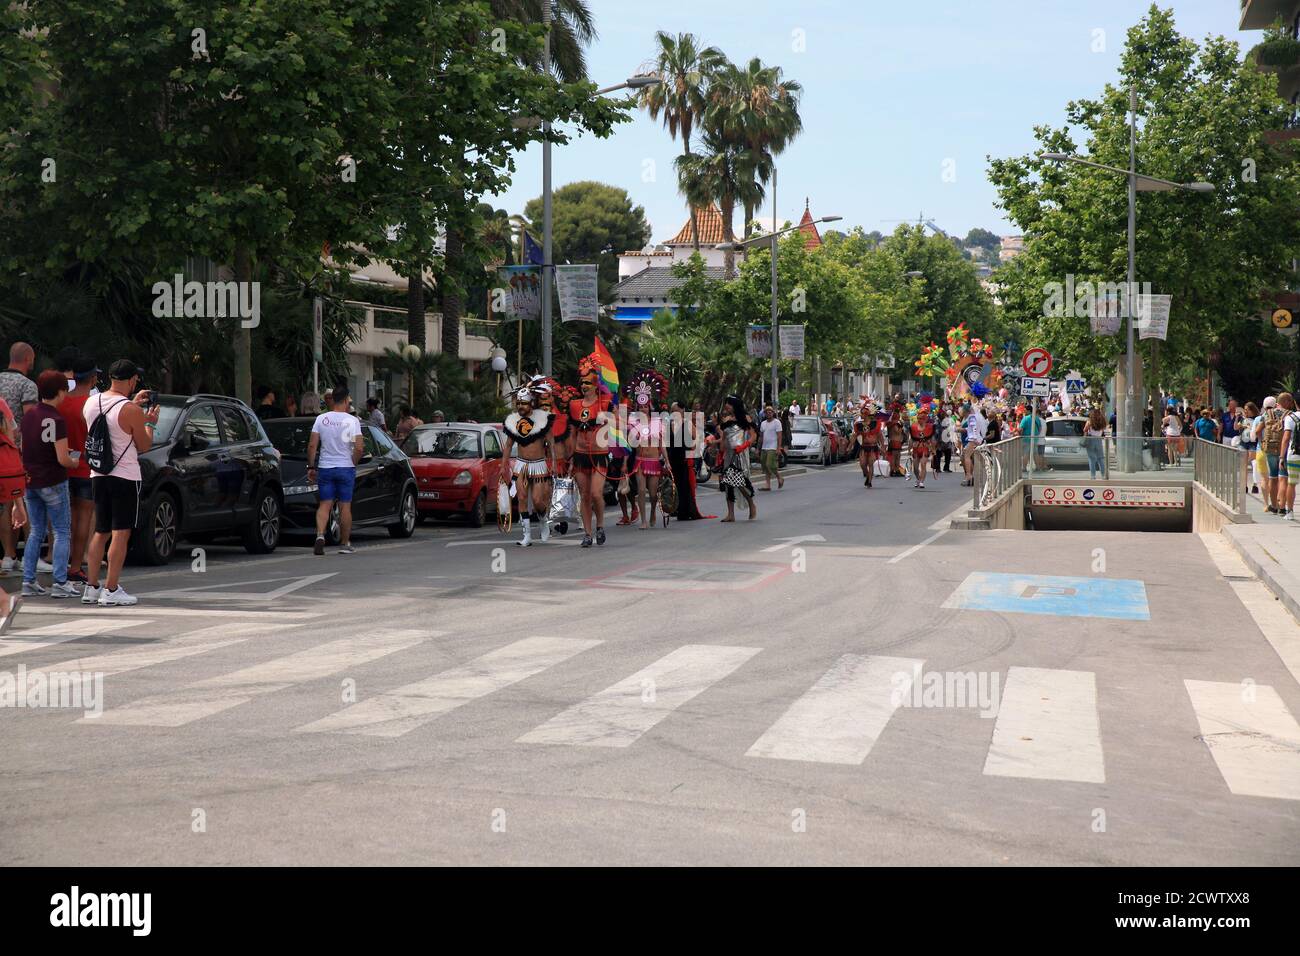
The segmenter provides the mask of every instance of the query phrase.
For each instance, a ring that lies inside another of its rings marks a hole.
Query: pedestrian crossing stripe
[[[97,618],[79,619],[46,625],[11,633],[10,637],[0,638],[0,657],[40,650],[60,644],[151,623],[152,621],[143,619],[117,620],[102,616]]]
[[[1092,783],[1106,782],[1095,676],[1093,672],[1011,666],[1008,672],[983,770],[984,775]],[[918,673],[925,662],[908,658],[844,654],[745,751],[751,757],[849,766],[864,764],[908,690],[897,679]],[[630,746],[688,702],[729,676],[759,652],[760,648],[686,644],[517,738],[522,743],[621,748]],[[1272,686],[1186,680],[1188,699],[1213,762],[1231,794],[1300,800],[1300,726]],[[179,727],[254,699],[331,675],[418,645],[433,632],[375,631],[327,643],[158,694],[76,721],[100,725]],[[601,643],[576,639],[536,637],[520,640],[418,682],[405,685],[296,729],[301,732],[330,731],[391,738],[402,736],[445,713],[516,684]],[[170,642],[114,648],[39,668],[38,673],[71,666],[112,676],[214,651],[271,631],[300,625],[247,622],[200,628]]]

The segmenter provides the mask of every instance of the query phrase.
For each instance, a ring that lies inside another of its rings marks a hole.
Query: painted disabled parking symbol
[[[944,608],[1063,616],[1139,620],[1151,619],[1144,584],[1141,580],[975,572],[970,574],[943,604]]]

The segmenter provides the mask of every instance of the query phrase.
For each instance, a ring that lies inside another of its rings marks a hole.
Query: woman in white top
[[[1162,425],[1165,438],[1166,451],[1168,463],[1172,465],[1180,464],[1183,451],[1183,424],[1174,406],[1169,406],[1167,415],[1163,419]]]

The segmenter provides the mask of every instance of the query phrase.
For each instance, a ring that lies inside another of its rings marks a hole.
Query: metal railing
[[[1244,514],[1243,486],[1245,481],[1246,455],[1242,450],[1196,437],[1193,443],[1193,480],[1236,514]]]
[[[988,507],[1004,494],[1011,490],[1022,477],[1024,465],[1023,441],[1019,438],[1010,438],[993,444],[977,446],[973,456],[973,508],[979,510]]]

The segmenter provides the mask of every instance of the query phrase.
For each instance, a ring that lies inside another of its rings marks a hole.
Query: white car
[[[808,416],[796,416],[791,419],[791,441],[786,456],[788,461],[814,462],[823,465],[831,463],[831,451],[830,440],[819,418]]]
[[[1065,416],[1046,419],[1039,427],[1046,427],[1039,444],[1043,446],[1043,457],[1048,467],[1070,469],[1075,468],[1086,469],[1088,465],[1088,458],[1084,440],[1084,429],[1088,420],[1081,416]]]

